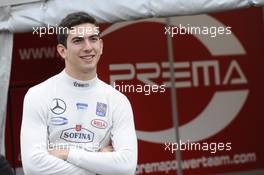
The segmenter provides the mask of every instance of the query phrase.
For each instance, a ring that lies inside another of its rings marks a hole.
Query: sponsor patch
[[[64,140],[69,142],[80,143],[88,143],[93,141],[94,137],[94,133],[88,130],[89,129],[82,128],[78,131],[76,130],[77,124],[75,128],[70,128],[62,131],[61,136],[60,134],[60,138]],[[79,126],[81,126],[80,124]]]
[[[96,115],[104,117],[106,115],[107,105],[105,103],[97,102],[96,111]]]
[[[82,127],[82,125],[76,125],[75,130],[77,131],[81,131]]]
[[[73,81],[73,85],[76,87],[89,87],[89,83],[83,83],[75,81],[74,83]]]
[[[88,104],[84,103],[76,103],[77,110],[87,110],[88,106]]]
[[[98,119],[95,119],[91,121],[91,125],[95,127],[100,129],[104,129],[107,128],[108,125],[106,121]]]
[[[53,113],[57,115],[59,115],[65,112],[66,110],[66,104],[63,100],[58,98],[54,98],[52,101],[50,109],[52,112]]]
[[[60,116],[56,117],[52,117],[50,120],[50,124],[52,125],[57,126],[68,124],[68,119],[64,117]]]

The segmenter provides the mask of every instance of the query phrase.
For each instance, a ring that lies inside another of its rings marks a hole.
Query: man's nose
[[[92,49],[92,45],[89,40],[90,39],[86,39],[85,38],[84,43],[83,49],[86,51],[91,51]]]

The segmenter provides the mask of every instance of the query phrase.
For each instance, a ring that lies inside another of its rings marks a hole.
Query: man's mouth
[[[82,55],[84,56],[80,56],[80,58],[86,61],[91,61],[94,57],[96,55]]]

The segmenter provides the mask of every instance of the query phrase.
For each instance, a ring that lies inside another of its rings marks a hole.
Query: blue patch
[[[84,103],[76,103],[77,110],[87,110],[88,106],[88,104]]]
[[[107,109],[107,104],[101,103],[102,102],[97,102],[96,113],[96,115],[100,116],[105,117]]]
[[[52,117],[50,121],[51,125],[59,126],[62,125],[68,124],[68,119],[64,117],[58,116],[60,117]]]

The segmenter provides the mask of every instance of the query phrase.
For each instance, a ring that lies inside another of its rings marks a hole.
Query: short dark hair
[[[74,12],[76,13],[72,13],[68,14],[65,18],[63,18],[58,27],[60,32],[57,35],[57,37],[58,43],[64,45],[66,48],[67,46],[67,42],[68,33],[66,32],[61,32],[61,28],[63,30],[66,28],[70,30],[73,27],[82,24],[87,23],[94,24],[97,28],[98,26],[98,24],[94,17],[93,17],[88,14],[84,12]]]

